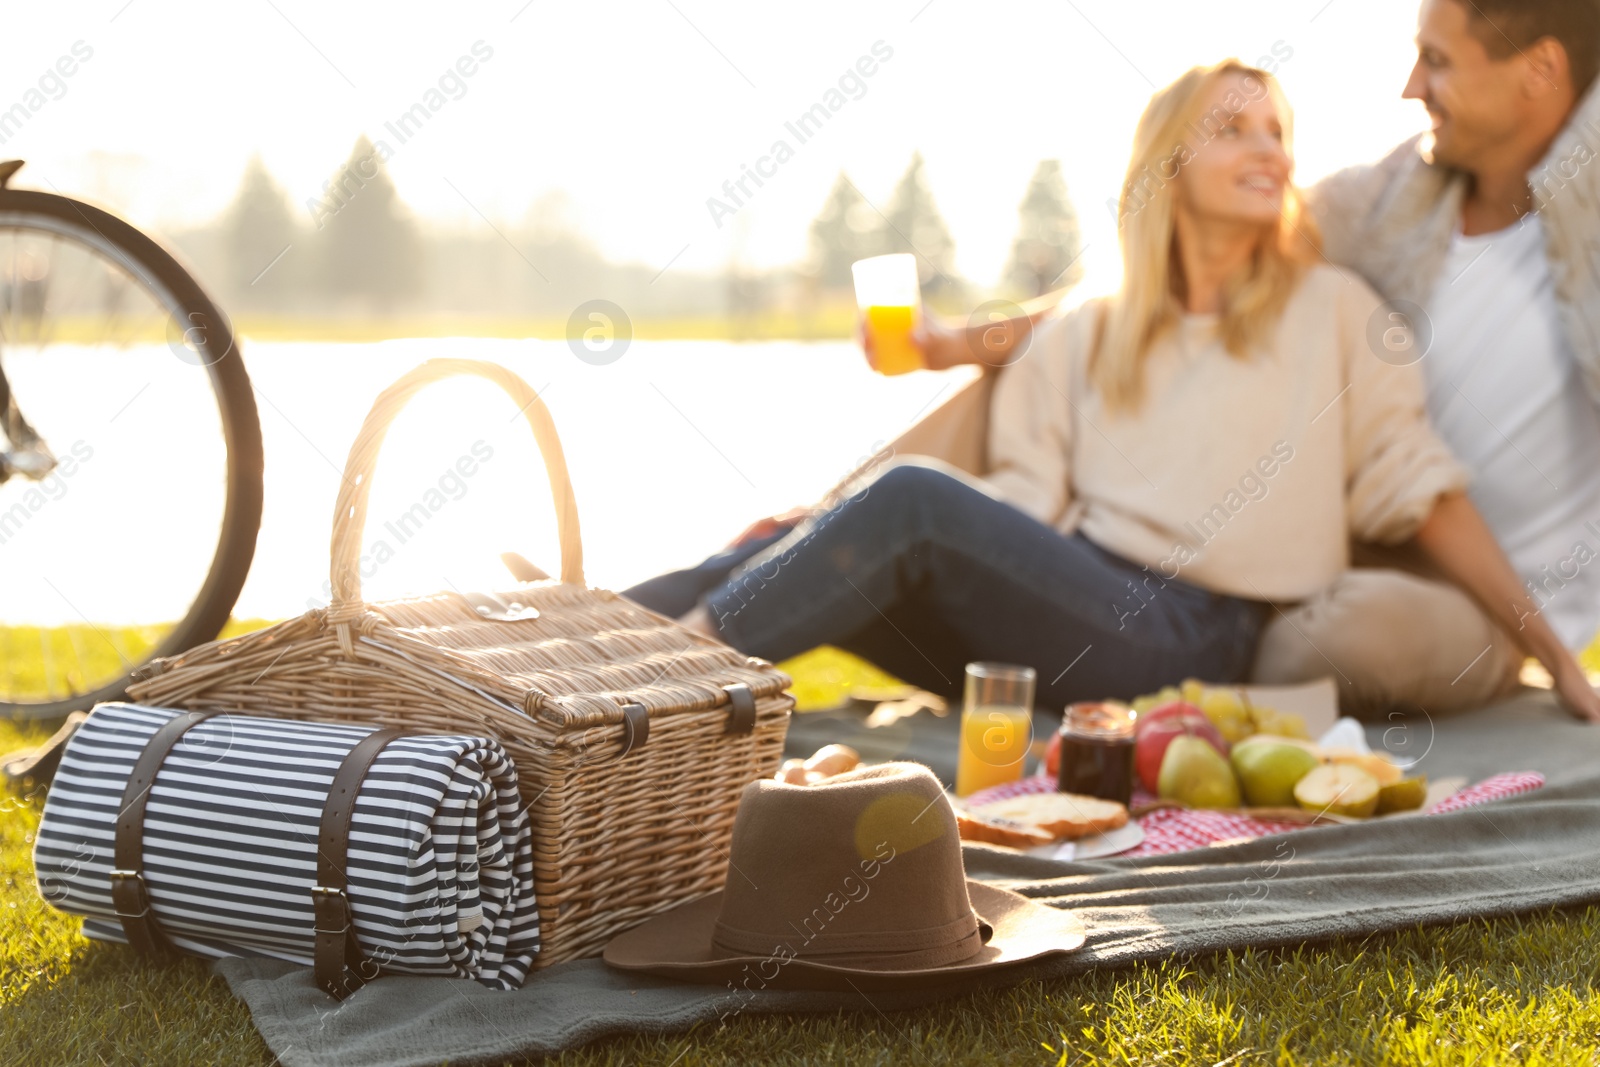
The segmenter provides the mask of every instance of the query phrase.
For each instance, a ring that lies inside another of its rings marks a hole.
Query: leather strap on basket
[[[386,745],[406,732],[393,727],[370,732],[351,749],[336,772],[322,814],[318,837],[317,884],[312,887],[314,910],[314,976],[317,986],[339,1001],[377,975],[377,969],[363,955],[356,935],[348,898],[346,871],[351,823],[356,797],[370,767]]]
[[[112,902],[125,936],[139,955],[166,962],[179,954],[160,925],[152,909],[142,865],[144,819],[151,789],[163,763],[172,749],[190,728],[219,713],[215,711],[190,711],[171,718],[151,736],[138,757],[125,787],[114,832],[114,865],[110,873]]]
[[[581,536],[576,503],[559,436],[546,406],[532,387],[510,369],[489,362],[455,359],[431,359],[406,374],[378,395],[350,450],[336,503],[331,546],[332,618],[351,619],[363,609],[359,564],[373,474],[389,425],[416,393],[438,380],[467,374],[489,380],[509,394],[535,435],[553,496],[561,546],[561,582],[584,586]]]
[[[725,733],[732,735],[747,735],[754,731],[756,720],[756,703],[749,686],[743,683],[733,683],[721,687],[729,694],[730,708]]]
[[[648,710],[644,705],[637,703],[627,703],[622,706],[624,731],[623,746],[616,759],[620,760],[637,748],[642,748],[648,740],[650,725]]]

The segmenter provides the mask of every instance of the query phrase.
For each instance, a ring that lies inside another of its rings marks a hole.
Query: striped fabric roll
[[[468,977],[495,988],[514,989],[523,984],[539,946],[529,818],[518,797],[514,767],[498,743],[480,737],[440,735],[397,738],[377,756],[356,798],[346,868],[355,929],[363,951],[387,973]],[[143,837],[144,873],[156,918],[179,949],[207,956],[258,955],[311,964],[318,825],[335,771],[368,728],[220,714],[191,728],[170,752],[150,792]],[[86,936],[125,942],[110,894],[115,819],[134,763],[152,734],[179,711],[122,703],[100,704],[69,742],[45,806],[34,851],[40,892],[58,909],[85,917]]]

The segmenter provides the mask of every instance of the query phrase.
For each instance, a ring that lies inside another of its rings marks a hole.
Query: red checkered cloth
[[[1439,802],[1429,810],[1428,814],[1440,814],[1450,812],[1538,789],[1546,783],[1543,775],[1537,772],[1526,771],[1500,774],[1461,790]]]
[[[1237,813],[1172,807],[1153,810],[1137,819],[1145,834],[1143,842],[1119,855],[1132,857],[1175,853],[1209,846],[1219,843],[1311,828],[1307,824],[1261,819]],[[1542,788],[1546,779],[1536,771],[1502,773],[1460,791],[1434,805],[1426,814],[1442,814]],[[977,792],[965,799],[972,806],[1022,795],[1051,792],[1057,788],[1054,776],[1040,774]],[[1137,787],[1132,798],[1135,805],[1151,803],[1156,799]]]

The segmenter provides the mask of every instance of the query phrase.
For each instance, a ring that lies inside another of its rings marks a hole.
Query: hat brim
[[[712,934],[721,910],[721,891],[682,904],[612,938],[602,956],[609,966],[688,982],[732,985],[736,989],[888,990],[940,986],[966,977],[1070,952],[1083,946],[1086,934],[1082,922],[1069,911],[1038,904],[1019,894],[968,879],[967,886],[973,909],[994,929],[991,938],[975,956],[942,967],[894,971],[835,965],[794,957],[758,956],[713,957]]]

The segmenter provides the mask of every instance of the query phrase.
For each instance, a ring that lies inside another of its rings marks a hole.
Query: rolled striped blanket
[[[497,742],[468,735],[397,737],[378,754],[356,796],[345,871],[355,932],[366,955],[387,973],[468,977],[498,989],[521,986],[539,948],[529,816],[518,796],[514,766]],[[176,947],[205,956],[266,956],[311,964],[319,820],[337,768],[369,728],[221,714],[193,726],[170,751],[149,793],[143,836],[143,870],[154,913]],[[85,917],[84,933],[92,938],[125,941],[111,898],[114,826],[135,761],[155,731],[182,712],[124,703],[99,705],[71,739],[47,798],[33,853],[40,891],[58,909]]]

